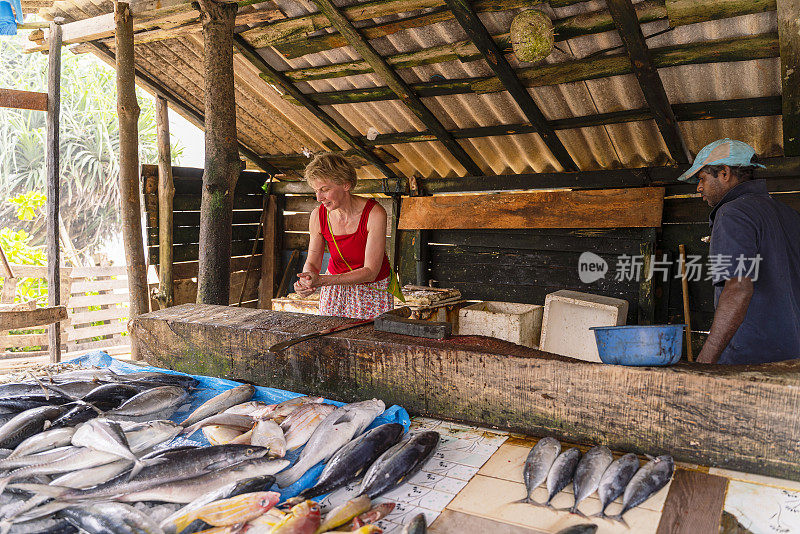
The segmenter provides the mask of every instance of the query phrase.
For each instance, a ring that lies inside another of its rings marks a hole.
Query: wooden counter
[[[349,321],[338,318],[218,306],[188,304],[139,316],[131,322],[131,331],[142,343],[144,357],[156,365],[193,373],[230,378],[348,401],[374,396],[405,407],[409,412],[590,444],[605,444],[616,450],[653,454],[669,453],[681,461],[791,479],[800,481],[800,361],[745,367],[684,364],[666,368],[635,368],[582,362],[488,338],[456,337],[440,341],[388,334],[363,327],[295,345],[281,355],[267,353],[270,344]]]

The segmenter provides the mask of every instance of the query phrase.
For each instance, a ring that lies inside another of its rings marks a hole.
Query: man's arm
[[[697,359],[698,363],[716,363],[724,350],[744,320],[753,294],[753,281],[749,278],[731,278],[725,282],[724,288],[720,295],[710,332],[708,337]]]

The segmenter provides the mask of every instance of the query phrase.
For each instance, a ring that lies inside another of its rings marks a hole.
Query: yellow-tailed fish
[[[318,504],[313,501],[305,501],[294,506],[282,521],[275,525],[270,532],[270,534],[313,534],[320,525],[320,512]]]
[[[331,534],[344,534],[342,533],[351,534],[382,534],[382,529],[376,525],[372,524],[367,524],[355,530],[349,531],[327,531]]]
[[[333,509],[326,515],[324,520],[317,530],[315,534],[319,534],[326,532],[344,524],[361,514],[368,511],[371,506],[371,501],[367,495],[361,495]]]
[[[242,434],[240,430],[229,427],[217,425],[211,425],[213,426],[203,427],[202,432],[211,445],[220,445],[227,444]]]
[[[244,533],[252,529],[253,532],[269,532],[272,528],[283,520],[288,514],[281,511],[276,508],[272,508],[262,515],[254,519],[247,523],[247,529],[243,530]]]
[[[176,529],[179,533],[194,520],[200,519],[213,526],[227,526],[246,522],[259,516],[276,505],[280,498],[280,494],[276,492],[254,492],[212,502],[195,510],[190,511],[174,520]]]
[[[349,527],[349,530],[354,531],[365,525],[375,523],[390,514],[394,509],[396,505],[394,502],[385,502],[375,506],[368,511],[353,519]]]

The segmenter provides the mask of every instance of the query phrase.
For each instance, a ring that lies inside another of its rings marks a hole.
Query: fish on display
[[[119,407],[120,405],[145,389],[143,386],[120,383],[102,384],[91,391],[81,398],[82,401],[92,404],[102,411],[110,410]]]
[[[248,384],[242,384],[217,395],[205,402],[196,409],[180,423],[182,426],[187,427],[210,416],[223,412],[227,409],[249,400],[255,394],[255,386]]]
[[[549,507],[552,500],[557,494],[571,482],[581,456],[580,451],[576,448],[570,448],[559,455],[554,462],[547,477],[547,482],[548,498],[545,505]]]
[[[203,435],[211,445],[221,445],[230,443],[243,433],[239,430],[231,427],[216,425],[210,425],[202,428]]]
[[[133,477],[146,465],[131,450],[127,439],[119,423],[104,419],[93,419],[80,426],[75,433],[72,439],[72,445],[86,447],[96,450],[110,453],[130,461],[135,465],[129,475]]]
[[[77,470],[86,469],[110,463],[119,459],[117,455],[84,447],[73,447],[69,454],[50,462],[36,465],[31,465],[10,471],[7,475],[0,479],[0,493],[4,489],[7,484],[12,481],[36,475],[50,475],[63,473]]]
[[[241,445],[220,445],[166,453],[160,457],[166,461],[144,467],[136,476],[129,479],[124,473],[103,484],[83,490],[70,490],[28,483],[27,488],[36,493],[43,493],[64,501],[109,498],[148,489],[171,482],[195,477],[248,460],[263,457],[269,451],[263,448]]]
[[[674,459],[668,455],[662,455],[650,461],[635,473],[626,488],[623,495],[623,507],[620,513],[612,518],[624,523],[623,514],[642,503],[669,483],[674,473]]]
[[[350,534],[382,534],[383,530],[376,525],[372,524],[367,524],[351,531],[344,531],[340,530],[336,531],[327,531],[333,534],[340,534],[346,532]]]
[[[359,433],[357,429],[365,429],[385,408],[383,401],[375,399],[343,405],[333,411],[314,431],[294,465],[277,476],[279,487],[283,488],[297,481],[311,468],[319,462],[328,460],[337,450],[346,444]]]
[[[278,523],[271,529],[270,534],[314,534],[320,523],[320,514],[319,505],[313,501],[305,501],[292,507],[290,512]]]
[[[281,423],[281,427],[284,431],[287,451],[291,451],[302,447],[309,439],[316,429],[336,408],[334,405],[313,403],[304,405],[287,418]]]
[[[381,503],[368,511],[359,515],[358,517],[354,518],[348,530],[356,530],[365,525],[375,523],[387,516],[394,510],[396,503],[388,501],[390,502]]]
[[[100,410],[92,405],[81,401],[77,401],[63,406],[71,407],[68,411],[53,421],[51,427],[54,428],[62,428],[75,426],[94,418],[101,414]]]
[[[574,525],[561,530],[556,534],[595,534],[598,529],[598,526],[594,524],[582,524],[578,525]]]
[[[0,470],[10,470],[17,469],[34,465],[43,465],[72,455],[76,451],[74,447],[68,445],[59,447],[49,450],[17,457],[8,457],[0,461]]]
[[[613,460],[613,456],[610,450],[604,446],[594,446],[579,460],[573,479],[573,484],[574,504],[569,510],[572,514],[585,515],[578,511],[578,505],[586,498],[597,490],[603,475]]]
[[[276,492],[255,492],[216,501],[189,512],[175,519],[176,532],[180,532],[197,518],[213,526],[226,526],[249,521],[261,515],[276,505],[280,498],[280,494]]]
[[[206,426],[220,425],[237,429],[243,432],[251,429],[255,422],[252,416],[236,414],[225,412],[220,414],[216,414],[203,419],[185,428],[183,432],[187,436]]]
[[[326,515],[324,520],[317,529],[315,534],[320,534],[334,529],[339,526],[343,525],[359,515],[368,511],[371,506],[371,501],[369,497],[365,495],[360,495],[331,510]]]
[[[32,454],[53,449],[59,447],[70,445],[72,437],[75,432],[75,428],[68,427],[63,428],[47,430],[32,436],[18,445],[7,458],[13,458]]]
[[[253,418],[262,418],[274,410],[277,404],[270,404],[260,401],[248,401],[231,407],[222,412],[228,414],[249,416]]]
[[[144,391],[132,397],[117,408],[106,412],[105,416],[110,419],[146,422],[155,419],[164,419],[172,415],[187,399],[189,395],[188,391],[182,388],[174,386],[159,386]]]
[[[427,523],[424,514],[418,514],[413,517],[409,523],[404,526],[402,533],[405,534],[425,534],[427,529]]]
[[[72,505],[58,512],[59,516],[65,518],[77,527],[90,534],[163,534],[162,529],[149,517],[132,507],[121,503],[109,503],[105,502],[86,504]]]
[[[611,463],[601,478],[598,488],[598,493],[602,507],[600,512],[594,516],[596,517],[606,518],[605,511],[609,504],[622,495],[631,479],[639,468],[639,459],[634,453],[628,453]]]
[[[21,412],[4,424],[0,429],[0,448],[14,448],[28,438],[43,431],[48,429],[53,421],[67,411],[69,408],[62,406],[43,406]]]
[[[189,375],[147,371],[134,373],[122,374],[111,373],[110,381],[118,381],[140,385],[151,386],[165,386],[165,385],[178,387],[184,389],[188,389],[196,387],[199,383],[197,379]]]
[[[121,426],[124,432],[131,451],[136,454],[148,450],[172,439],[178,435],[183,427],[169,420],[153,420],[141,423],[121,422]]]
[[[299,496],[304,499],[308,499],[328,493],[355,480],[385,452],[402,438],[404,431],[403,425],[396,423],[388,423],[372,429],[353,440],[341,448],[330,458],[314,486],[301,492]]]
[[[130,461],[126,459],[120,459],[109,463],[90,468],[77,470],[66,473],[55,478],[50,483],[50,485],[76,489],[85,489],[106,482],[120,474],[128,471],[131,465]]]
[[[16,396],[37,394],[52,395],[52,392],[35,383],[10,383],[8,384],[0,385],[0,397],[7,398]],[[64,394],[81,397],[87,394],[98,386],[98,383],[93,381],[72,381],[59,384],[59,387]]]
[[[312,404],[319,404],[324,403],[324,398],[317,396],[299,396],[282,402],[274,406],[274,407],[268,414],[264,414],[261,418],[278,419],[283,420],[305,405]]]
[[[0,409],[12,412],[19,412],[42,406],[61,405],[69,403],[74,400],[70,397],[54,394],[47,396],[40,394],[26,395],[0,399]]]
[[[419,470],[435,451],[439,441],[439,433],[432,431],[424,431],[409,436],[399,443],[390,448],[371,465],[364,476],[359,493],[374,498],[391,489]]]
[[[269,454],[276,457],[281,457],[285,456],[286,450],[286,443],[283,430],[277,423],[271,420],[259,420],[253,428],[250,440],[251,445],[265,447],[270,450]]]
[[[541,504],[534,501],[533,496],[534,491],[546,480],[549,472],[555,460],[561,452],[561,445],[559,441],[551,437],[544,437],[538,441],[528,454],[525,463],[523,473],[523,477],[527,492],[526,497],[516,502],[521,502],[535,504]]]

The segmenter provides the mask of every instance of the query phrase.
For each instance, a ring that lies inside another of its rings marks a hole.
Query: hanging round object
[[[520,61],[535,62],[544,59],[552,52],[554,45],[554,28],[551,19],[541,11],[535,10],[527,10],[518,14],[512,21],[510,29],[510,38],[514,53]]]

